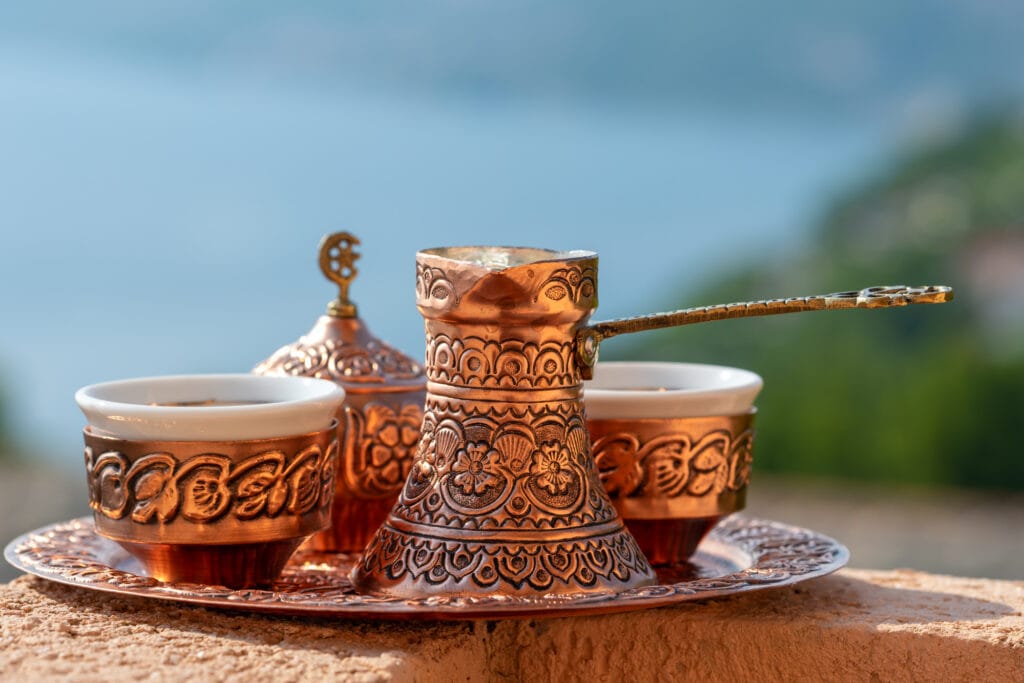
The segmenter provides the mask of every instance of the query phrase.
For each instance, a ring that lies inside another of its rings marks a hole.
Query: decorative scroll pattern
[[[471,336],[455,339],[443,333],[427,337],[426,360],[427,376],[430,381],[454,385],[494,388],[538,389],[576,387],[581,381],[574,355],[574,343],[565,341],[527,342],[516,340],[493,341]]]
[[[348,427],[345,434],[344,458],[341,465],[343,482],[348,492],[358,498],[379,498],[396,497],[405,481],[411,467],[419,438],[423,412],[420,406],[422,394],[415,394],[415,403],[407,403],[397,408],[378,402],[370,402],[358,409],[354,408],[349,411]]]
[[[446,273],[442,269],[417,263],[416,286],[417,303],[428,304],[454,306],[459,300],[453,284]]]
[[[553,269],[551,263],[538,263],[517,266],[513,268],[528,268],[530,279],[536,275],[540,285],[533,281],[529,284],[530,292],[523,292],[523,303],[530,301],[537,303],[543,301],[549,307],[567,310],[575,309],[590,312],[597,304],[597,276],[596,259],[584,259],[578,264]],[[418,305],[446,309],[452,309],[460,305],[462,297],[456,290],[455,282],[460,281],[459,276],[467,270],[462,264],[455,264],[447,270],[417,261],[416,275],[416,296]]]
[[[436,586],[470,583],[481,589],[510,586],[516,589],[529,588],[538,591],[548,591],[557,585],[596,586],[601,579],[607,582],[625,582],[650,572],[650,566],[631,536],[624,531],[602,536],[597,540],[579,540],[562,543],[493,543],[471,544],[455,541],[443,541],[394,531],[386,527],[378,532],[368,547],[359,565],[361,571],[382,575],[393,581],[410,580]]]
[[[589,266],[570,266],[556,270],[541,284],[535,302],[542,296],[551,301],[559,301],[566,299],[576,304],[591,305],[597,293],[597,273],[596,268]]]
[[[300,341],[283,347],[253,370],[258,374],[277,374],[307,376],[349,383],[367,383],[382,384],[397,380],[415,379],[422,376],[422,368],[396,349],[379,340],[369,340],[364,347],[329,339],[320,343],[308,345]]]
[[[116,521],[128,517],[136,523],[167,523],[177,519],[199,524],[213,522],[228,515],[242,521],[263,517],[273,518],[285,511],[299,516],[315,509],[328,508],[333,500],[338,443],[335,438],[325,451],[315,444],[290,457],[280,450],[265,451],[235,463],[226,455],[210,453],[179,460],[171,453],[163,452],[147,454],[133,461],[119,451],[95,452],[91,445],[85,448],[84,454],[91,508],[103,516]]]
[[[301,552],[295,555],[271,590],[246,589],[238,590],[192,584],[168,584],[125,570],[132,565],[129,556],[112,542],[96,535],[88,518],[52,525],[13,540],[4,551],[8,560],[19,569],[56,582],[128,595],[244,610],[315,616],[442,619],[496,618],[542,614],[546,616],[601,613],[649,608],[785,585],[834,572],[850,558],[847,549],[832,539],[812,531],[770,522],[733,516],[713,529],[693,560],[694,568],[682,572],[677,568],[666,569],[659,585],[602,594],[537,595],[529,596],[487,595],[464,597],[453,594],[420,599],[381,598],[354,593],[346,576],[358,556]],[[734,565],[739,556],[746,559]]]
[[[593,444],[593,454],[602,481],[609,494],[622,497],[629,496],[695,497],[716,496],[726,491],[738,491],[748,485],[752,460],[753,429],[747,429],[735,437],[726,429],[717,429],[696,437],[683,433],[663,434],[644,442],[633,432],[621,432],[602,436]]]

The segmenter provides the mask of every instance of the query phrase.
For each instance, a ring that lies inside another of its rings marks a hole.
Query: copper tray
[[[832,573],[848,562],[849,550],[833,539],[813,531],[769,521],[733,516],[712,530],[689,563],[658,571],[660,585],[624,591],[570,596],[510,597],[475,597],[443,596],[412,600],[366,596],[354,593],[346,576],[357,556],[300,551],[293,557],[272,590],[231,590],[220,586],[162,583],[145,575],[137,561],[116,544],[95,534],[91,517],[53,524],[15,538],[5,547],[4,556],[16,568],[48,580],[105,592],[245,611],[320,617],[392,619],[487,619],[538,616],[568,616],[645,609],[787,585]]]

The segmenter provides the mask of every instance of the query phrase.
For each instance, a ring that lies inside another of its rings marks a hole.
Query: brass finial
[[[357,316],[357,307],[349,298],[349,288],[358,273],[355,263],[361,255],[353,250],[361,241],[349,232],[338,232],[325,236],[321,241],[319,249],[319,265],[325,276],[338,285],[339,291],[338,298],[328,304],[328,315],[340,318],[352,318]]]

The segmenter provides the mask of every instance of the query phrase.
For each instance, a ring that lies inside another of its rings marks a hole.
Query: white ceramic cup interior
[[[108,382],[87,386],[77,391],[75,397],[91,428],[109,436],[135,440],[207,441],[263,439],[316,432],[329,427],[344,399],[344,390],[333,382],[312,378],[239,374],[215,374],[154,377]]]
[[[595,365],[593,380],[584,382],[584,400],[588,419],[631,419],[696,417],[744,414],[749,411],[764,382],[760,376],[748,370],[717,365],[669,362],[600,362]]]

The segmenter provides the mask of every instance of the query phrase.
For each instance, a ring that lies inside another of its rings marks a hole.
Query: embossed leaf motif
[[[338,441],[332,441],[320,464],[320,479],[321,481],[320,504],[329,506],[334,496],[336,475],[338,468]]]
[[[238,491],[239,497],[249,497],[258,495],[264,493],[277,479],[275,473],[267,471],[256,471],[241,480],[238,487]]]
[[[647,453],[642,456],[650,473],[651,484],[658,494],[673,497],[679,495],[686,487],[690,479],[690,446],[689,439],[682,435],[653,440],[643,450]]]
[[[98,494],[95,498],[97,506],[102,514],[113,519],[120,519],[125,515],[129,501],[128,492],[124,480],[128,462],[124,455],[117,452],[105,452],[96,459],[94,470],[94,477]]]
[[[135,502],[130,515],[135,522],[147,523],[157,515],[162,521],[175,514],[177,509],[177,490],[173,485],[173,472],[175,461],[171,454],[162,452],[148,454],[134,462],[125,477],[126,485]]]
[[[171,479],[163,488],[160,495],[154,502],[158,519],[165,522],[174,518],[178,511],[180,503],[180,494],[175,482]]]
[[[141,476],[136,485],[136,497],[140,499],[150,499],[157,495],[162,489],[168,478],[167,472],[163,471],[151,471]]]
[[[112,450],[96,457],[91,449],[86,451],[91,505],[97,512],[111,519],[122,519],[130,508],[132,521],[144,523],[172,521],[178,514],[191,522],[204,523],[217,519],[234,506],[233,512],[238,519],[251,519],[265,510],[268,516],[275,516],[289,503],[303,513],[315,505],[329,506],[334,493],[334,471],[337,466],[338,441],[332,439],[326,455],[322,457],[320,448],[314,445],[297,454],[286,478],[281,472],[288,458],[285,453],[275,450],[262,452],[236,464],[224,455],[209,452],[180,462],[170,453],[150,453],[130,463],[125,455]]]
[[[627,496],[635,492],[640,486],[643,480],[643,472],[638,451],[640,447],[639,442],[635,435],[623,433],[601,438],[594,445],[593,449],[596,467],[606,490],[609,494]]]
[[[267,503],[269,490],[280,480],[275,470],[262,469],[249,472],[238,483],[237,496],[240,501],[236,508],[236,515],[242,519],[248,519],[257,516]]]
[[[728,434],[714,432],[701,438],[693,447],[694,455],[691,462],[692,476],[687,488],[691,494],[699,496],[712,492],[720,492],[724,490],[728,473],[728,466],[726,455],[730,440]]]
[[[300,514],[313,508],[319,495],[319,472],[314,461],[300,468],[295,475],[293,502],[289,505],[289,509]]]
[[[292,492],[287,505],[290,512],[297,514],[302,514],[313,508],[319,497],[320,482],[319,477],[319,449],[312,447],[303,452],[297,459],[288,478]]]
[[[271,517],[276,516],[284,506],[288,498],[288,486],[286,482],[282,480],[278,480],[269,492],[267,499],[267,514]]]
[[[753,430],[747,430],[734,440],[730,453],[730,467],[729,478],[727,483],[728,487],[734,490],[739,490],[749,482],[752,462],[752,447],[754,435]]]
[[[561,285],[552,285],[545,290],[545,296],[550,299],[556,301],[560,300],[566,297],[568,293],[567,289]]]

